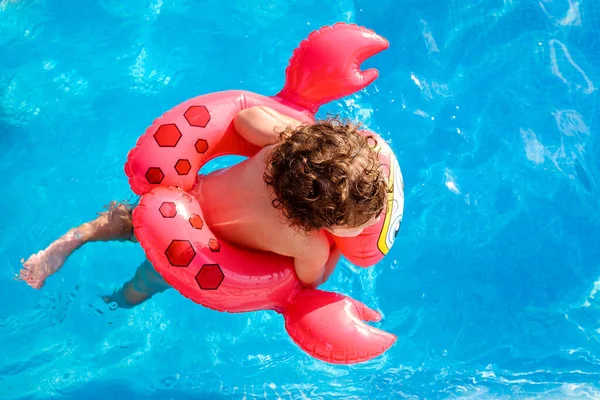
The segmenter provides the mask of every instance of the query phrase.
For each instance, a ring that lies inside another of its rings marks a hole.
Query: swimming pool
[[[591,398],[600,396],[600,214],[598,210],[598,94],[600,62],[600,4],[581,0],[376,1],[279,0],[275,1],[111,0],[76,2],[61,0],[0,0],[0,171],[4,177],[0,210],[3,226],[0,243],[0,297],[0,398],[150,399],[303,398],[315,399],[462,398]],[[376,268],[361,270],[343,264],[324,288],[346,293],[385,313],[380,327],[399,336],[397,344],[382,357],[358,366],[332,366],[309,358],[289,341],[280,316],[271,312],[231,315],[205,310],[173,292],[158,296],[135,310],[112,310],[99,299],[131,276],[142,257],[140,248],[126,244],[93,244],[76,254],[39,292],[13,280],[21,259],[43,247],[74,224],[90,218],[111,200],[131,197],[122,167],[128,151],[151,120],[170,107],[200,93],[236,88],[274,94],[283,84],[283,71],[293,48],[313,29],[338,21],[355,22],[373,29],[391,42],[391,48],[365,63],[380,69],[380,78],[366,90],[322,109],[357,118],[390,140],[404,169],[406,203],[403,227],[390,256]]]

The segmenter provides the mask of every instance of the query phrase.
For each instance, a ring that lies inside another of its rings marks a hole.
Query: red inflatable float
[[[231,122],[240,110],[257,105],[267,106],[303,122],[314,122],[314,114],[322,104],[356,92],[371,83],[378,75],[376,70],[359,71],[360,64],[367,58],[387,48],[387,40],[362,27],[340,23],[314,32],[295,50],[286,73],[286,83],[279,95],[268,97],[245,91],[229,91],[209,94],[190,99],[167,112],[152,124],[130,152],[125,168],[132,190],[142,197],[133,214],[134,231],[148,258],[164,279],[185,296],[200,304],[219,311],[242,312],[269,309],[284,315],[286,329],[294,342],[311,355],[326,362],[350,364],[369,360],[383,353],[394,343],[396,337],[362,322],[379,321],[380,315],[360,302],[340,294],[305,288],[296,277],[291,259],[270,253],[246,251],[218,239],[204,223],[204,214],[210,213],[210,204],[201,206],[192,194],[199,170],[209,159],[228,154],[251,156],[260,150],[238,136]],[[352,238],[332,238],[345,256],[356,265],[365,266],[375,265],[389,250],[400,226],[403,210],[403,182],[398,162],[388,145],[379,138],[380,156],[394,190],[390,193],[384,214],[379,223],[366,229],[360,236]]]

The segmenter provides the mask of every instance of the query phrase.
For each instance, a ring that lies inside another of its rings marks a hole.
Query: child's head
[[[290,128],[281,134],[281,141],[274,146],[268,157],[264,179],[273,192],[273,205],[281,210],[291,225],[306,231],[326,229],[338,236],[355,236],[361,233],[364,228],[377,222],[380,215],[384,208],[389,187],[381,167],[375,139],[371,137],[362,135],[358,132],[358,126],[335,119],[330,119],[311,125],[303,125],[295,129]]]

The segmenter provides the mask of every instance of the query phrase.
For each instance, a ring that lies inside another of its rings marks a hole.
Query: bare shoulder
[[[293,241],[293,257],[297,259],[313,261],[318,264],[327,260],[329,256],[330,248],[329,241],[323,232],[319,231],[320,232],[312,232],[308,234],[303,234],[297,233],[296,240]]]
[[[267,241],[268,247],[262,249],[269,251],[296,259],[306,261],[312,264],[324,263],[328,259],[330,247],[329,243],[324,233],[320,232],[313,232],[305,233],[299,232],[296,227],[291,227],[285,217],[269,201],[267,206],[268,210],[264,210],[264,221],[266,225],[264,231],[269,233],[271,239]]]

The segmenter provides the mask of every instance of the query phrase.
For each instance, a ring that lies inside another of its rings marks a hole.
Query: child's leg
[[[112,295],[102,297],[107,302],[116,302],[121,308],[130,308],[143,302],[156,294],[164,291],[171,287],[155,270],[148,260],[145,260],[138,268],[133,278],[124,284],[123,287],[113,293]]]
[[[59,270],[71,254],[86,243],[97,241],[137,241],[133,235],[132,212],[133,206],[114,202],[109,205],[108,211],[101,213],[98,218],[68,231],[65,235],[55,241],[47,248],[29,257],[28,261],[23,261],[23,267],[20,273],[20,278],[36,289],[41,288],[47,278]],[[137,305],[158,293],[162,292],[170,287],[154,269],[147,259],[137,270],[135,276],[111,296],[104,296],[103,299],[108,302],[116,302],[119,306],[127,308]]]
[[[45,249],[29,257],[26,261],[22,260],[23,266],[20,272],[20,278],[34,288],[38,289],[42,287],[47,277],[58,271],[73,252],[86,243],[96,241],[133,240],[132,209],[131,205],[112,202],[109,207],[108,211],[102,213],[95,219],[69,231]]]

